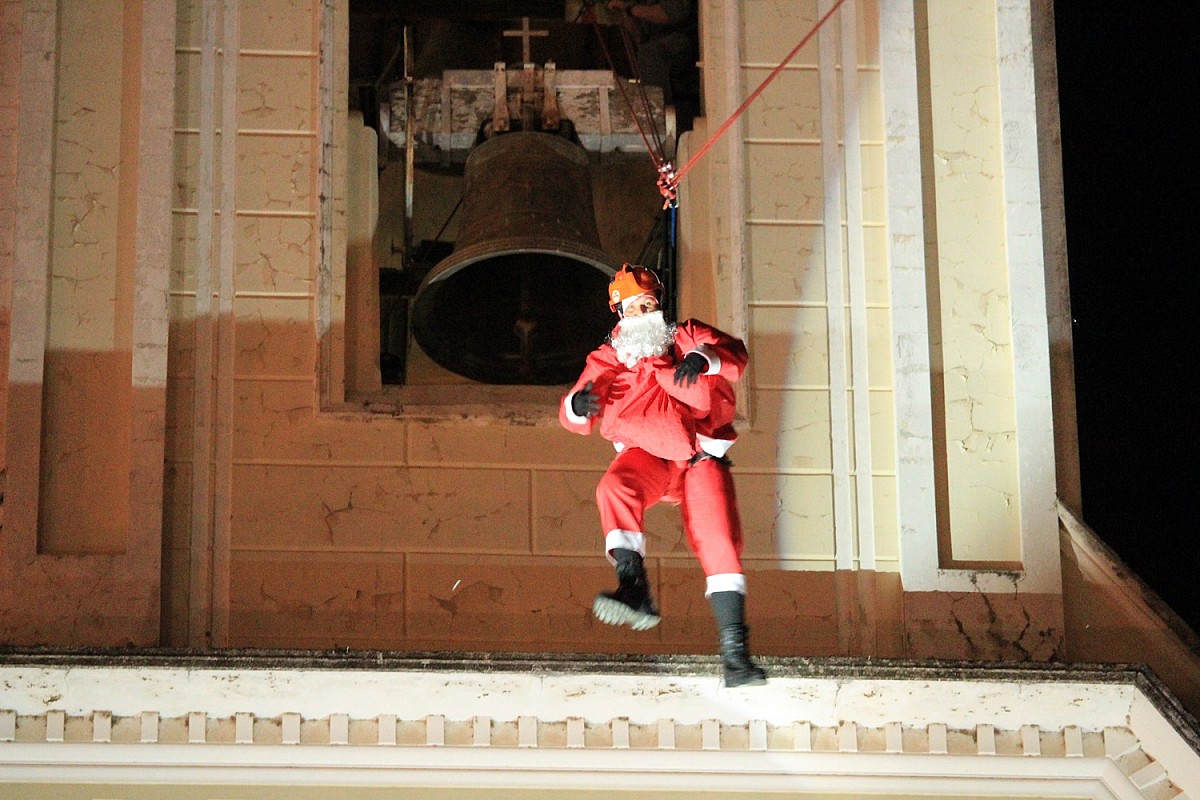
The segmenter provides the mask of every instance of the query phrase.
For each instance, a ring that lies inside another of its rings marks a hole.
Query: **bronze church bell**
[[[466,162],[460,234],[452,254],[435,265],[419,286],[412,308],[412,333],[423,350],[442,367],[481,383],[559,385],[572,382],[583,368],[587,354],[604,340],[614,321],[606,301],[606,285],[618,266],[600,247],[593,206],[587,153],[581,146],[559,136],[537,132],[513,132],[495,136],[474,147]]]

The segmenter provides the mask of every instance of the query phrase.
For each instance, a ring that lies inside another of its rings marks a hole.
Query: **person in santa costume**
[[[741,564],[742,532],[727,452],[736,439],[733,382],[740,378],[748,359],[744,342],[696,319],[669,325],[660,307],[662,284],[651,269],[625,264],[609,284],[609,305],[621,318],[607,340],[589,355],[583,372],[560,404],[559,420],[567,430],[587,436],[598,423],[600,435],[613,443],[617,453],[595,491],[609,560],[616,567],[618,589],[596,596],[592,613],[604,623],[646,631],[660,622],[643,564],[645,554],[644,511],[662,500],[680,504],[686,538],[706,576],[706,594],[717,622],[725,683],[729,686],[765,683],[765,672],[753,663],[749,654],[744,609],[746,582]]]

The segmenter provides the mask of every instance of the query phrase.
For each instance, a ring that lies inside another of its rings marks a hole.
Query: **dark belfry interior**
[[[381,209],[379,226],[388,243],[380,268],[380,365],[384,384],[420,383],[433,370],[444,370],[433,382],[474,381],[493,384],[553,385],[571,382],[616,321],[605,300],[606,282],[623,261],[656,267],[670,289],[674,284],[673,212],[664,212],[655,186],[656,170],[646,145],[649,131],[673,148],[672,109],[664,108],[660,88],[617,86],[635,71],[618,27],[582,21],[588,5],[560,2],[434,2],[351,0],[349,102],[378,136],[381,206],[392,197],[393,214]],[[636,101],[644,92],[650,115]]]

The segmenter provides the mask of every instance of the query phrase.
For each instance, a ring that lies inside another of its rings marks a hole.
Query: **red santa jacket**
[[[687,460],[700,449],[722,457],[737,437],[733,424],[736,412],[732,383],[740,378],[749,357],[743,342],[705,323],[690,319],[676,326],[673,350],[659,357],[643,358],[631,369],[620,361],[613,346],[606,342],[590,354],[582,374],[560,404],[559,421],[567,430],[587,436],[598,422],[601,434],[618,448],[637,447],[669,460]],[[709,363],[709,370],[690,386],[674,384],[675,367],[690,352],[699,352]],[[571,411],[571,398],[590,380],[603,405],[600,416],[583,419]]]

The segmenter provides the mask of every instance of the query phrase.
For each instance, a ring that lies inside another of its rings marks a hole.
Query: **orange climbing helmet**
[[[609,284],[608,291],[610,311],[618,311],[621,307],[623,302],[646,294],[654,294],[661,302],[661,294],[664,287],[655,273],[646,267],[638,265],[623,264],[621,268],[614,276]]]

